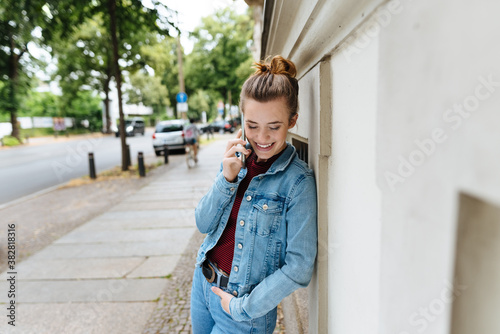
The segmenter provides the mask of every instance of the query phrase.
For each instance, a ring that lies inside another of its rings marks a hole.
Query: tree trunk
[[[109,90],[110,76],[108,76],[108,77],[105,81],[104,86],[105,100],[104,98],[105,118],[106,124],[105,129],[105,133],[107,133],[107,134],[111,133],[111,127],[110,129],[111,124],[109,100]]]
[[[179,87],[179,91],[185,93],[185,86],[183,70],[183,52],[182,47],[180,41],[180,35],[178,35],[177,38],[177,46],[178,66],[178,71]],[[178,117],[185,119],[187,118],[187,112],[180,112],[177,110]]]
[[[20,133],[18,125],[17,116],[18,103],[17,102],[17,92],[18,78],[19,56],[14,51],[14,45],[11,45],[10,55],[9,60],[10,65],[9,72],[10,89],[9,92],[9,101],[8,105],[7,110],[10,114],[11,121],[12,127],[12,131],[11,135],[16,138],[22,143],[22,141],[20,137]]]
[[[115,72],[115,78],[117,86],[118,97],[119,115],[120,122],[119,127],[122,155],[122,171],[128,170],[128,161],[127,157],[128,151],[126,145],[126,140],[125,125],[122,102],[121,81],[121,71],[119,65],[119,56],[118,47],[116,16],[116,0],[108,0],[109,7],[110,23],[113,53]]]

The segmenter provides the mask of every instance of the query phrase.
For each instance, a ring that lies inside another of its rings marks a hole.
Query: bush
[[[16,146],[21,144],[18,140],[17,138],[10,136],[6,136],[2,139],[4,147],[5,146]]]

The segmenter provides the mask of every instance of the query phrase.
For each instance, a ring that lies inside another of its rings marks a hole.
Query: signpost
[[[177,110],[180,112],[187,112],[188,110],[188,105],[185,101],[184,103],[178,103],[177,106]]]
[[[184,92],[180,92],[176,95],[176,99],[178,103],[183,103],[187,102],[187,94]]]
[[[177,111],[181,113],[181,118],[185,119],[187,118],[186,114],[188,110],[187,95],[185,92],[180,92],[176,95],[177,105]]]

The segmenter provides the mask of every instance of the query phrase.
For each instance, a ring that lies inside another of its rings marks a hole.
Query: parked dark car
[[[135,118],[125,120],[125,130],[126,136],[135,136],[136,133],[140,133],[142,135],[146,134],[145,133],[145,123],[143,119],[139,117],[133,117]],[[120,136],[120,130],[119,125],[115,132],[115,136],[118,137]]]
[[[222,120],[221,121],[217,121],[213,122],[204,128],[201,129],[204,133],[209,132],[215,133],[216,132],[227,132],[234,133],[236,128],[234,122],[230,122]]]

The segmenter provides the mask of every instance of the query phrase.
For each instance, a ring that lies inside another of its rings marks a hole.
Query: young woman
[[[244,126],[247,142],[242,139],[240,130],[236,138],[229,141],[222,162],[222,169],[208,193],[202,198],[196,210],[196,223],[199,230],[207,235],[198,253],[191,294],[191,319],[193,334],[216,333],[272,333],[276,325],[277,307],[281,300],[297,289],[308,285],[312,274],[317,248],[317,221],[316,190],[313,172],[298,158],[295,148],[286,142],[287,131],[295,126],[298,116],[298,85],[295,66],[292,62],[276,55],[269,63],[256,63],[257,71],[244,83],[240,97],[240,107],[244,115]],[[245,167],[240,158],[241,154],[246,156]]]

